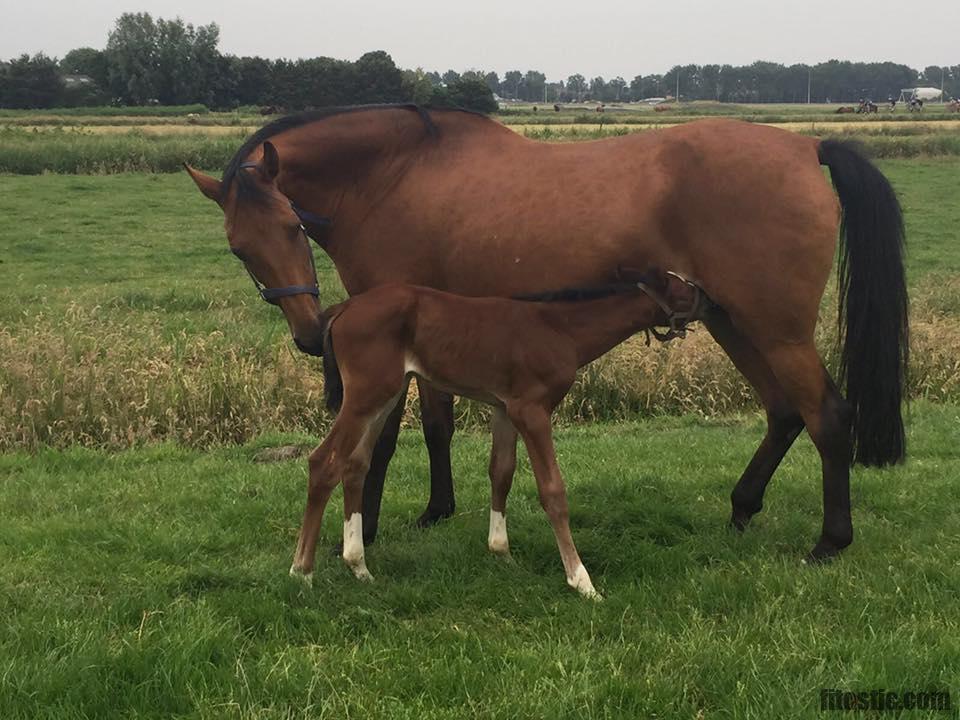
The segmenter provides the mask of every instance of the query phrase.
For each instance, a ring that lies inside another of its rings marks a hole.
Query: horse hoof
[[[450,508],[442,511],[437,511],[427,508],[416,521],[416,527],[422,529],[428,528],[447,518],[451,517],[454,513],[454,509]]]
[[[357,580],[364,582],[373,582],[374,578],[366,567],[361,567],[357,568],[352,568],[354,574]]]
[[[846,545],[839,547],[831,543],[821,541],[803,558],[802,563],[808,565],[821,565],[832,561],[838,557]]]
[[[312,587],[312,573],[305,573],[294,565],[290,567],[289,573],[290,577],[298,580],[308,587]]]

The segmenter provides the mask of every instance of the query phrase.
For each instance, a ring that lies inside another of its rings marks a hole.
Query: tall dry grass
[[[108,311],[71,306],[62,317],[39,316],[0,333],[0,450],[76,445],[119,448],[167,439],[196,447],[241,442],[266,431],[300,431],[320,436],[332,420],[323,407],[320,362],[296,352],[285,336],[258,347],[245,347],[223,332],[168,335],[158,323],[131,319]],[[559,422],[631,419],[639,416],[691,413],[710,417],[757,408],[751,389],[703,329],[682,341],[646,347],[640,334],[585,369],[558,412]],[[953,293],[939,284],[931,291],[915,293],[910,396],[943,401],[960,401],[960,318],[943,310]],[[461,426],[483,428],[487,409],[468,401],[457,401]],[[825,310],[818,341],[830,364],[835,338],[830,307]],[[415,385],[408,399],[406,423],[417,424]]]

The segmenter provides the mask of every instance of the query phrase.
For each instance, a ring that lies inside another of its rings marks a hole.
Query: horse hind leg
[[[549,411],[539,406],[527,405],[507,407],[510,418],[524,440],[537,483],[540,502],[552,525],[564,567],[567,583],[585,597],[599,601],[602,597],[595,589],[575,546],[569,526],[569,512],[564,482],[557,463],[552,437]]]
[[[850,500],[849,475],[851,460],[851,435],[852,413],[850,406],[842,397],[826,370],[812,340],[799,344],[781,343],[765,349],[764,355],[788,397],[801,414],[809,434],[821,457],[823,493],[823,522],[820,538],[806,559],[813,562],[823,561],[835,556],[852,542],[853,534]]]
[[[516,453],[517,433],[504,409],[498,407],[494,409],[491,425],[492,429],[492,443],[489,470],[491,485],[491,506],[488,539],[488,547],[491,552],[502,555],[509,555],[509,543],[505,515],[507,498],[512,485],[516,464]]]
[[[740,531],[744,530],[754,515],[761,511],[766,488],[783,458],[804,427],[803,418],[792,404],[763,356],[753,345],[732,323],[724,311],[716,308],[704,321],[708,329],[735,365],[758,393],[767,415],[767,431],[760,445],[731,493],[731,526]]]

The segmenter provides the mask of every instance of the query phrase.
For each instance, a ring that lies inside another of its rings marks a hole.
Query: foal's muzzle
[[[321,357],[323,353],[323,348],[322,341],[310,342],[309,344],[302,342],[298,338],[294,338],[294,342],[296,346],[300,351],[315,357]]]

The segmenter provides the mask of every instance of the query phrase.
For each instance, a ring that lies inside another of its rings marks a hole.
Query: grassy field
[[[267,436],[257,444],[202,453],[167,445],[112,455],[80,449],[0,456],[4,492],[0,510],[0,713],[5,719],[129,717],[384,717],[397,718],[518,717],[817,718],[820,688],[956,691],[960,684],[960,513],[951,501],[960,468],[958,407],[920,404],[913,411],[911,463],[890,472],[855,472],[853,486],[857,541],[840,561],[825,567],[804,567],[798,560],[816,537],[820,520],[819,462],[805,436],[788,457],[770,491],[765,511],[743,537],[727,531],[728,492],[763,430],[758,419],[708,421],[684,418],[567,429],[558,435],[559,458],[569,480],[574,536],[605,602],[584,601],[566,588],[556,548],[525,463],[520,469],[509,509],[513,561],[503,561],[485,552],[488,488],[485,471],[486,437],[460,434],[453,447],[460,510],[452,520],[427,532],[410,527],[425,496],[427,465],[421,439],[404,432],[387,491],[381,536],[367,554],[375,584],[356,583],[340,560],[321,554],[312,590],[286,577],[304,498],[303,461],[266,465],[250,462],[259,446],[311,438]],[[335,495],[320,540],[327,547],[338,538],[341,515]]]
[[[137,171],[150,172],[177,172],[183,159],[196,166],[222,167],[245,136],[272,118],[259,115],[254,108],[241,108],[234,112],[197,112],[195,107],[178,108],[102,108],[37,111],[0,111],[0,173],[35,174],[46,172],[97,174]],[[593,106],[566,105],[560,113],[550,110],[534,112],[531,104],[506,109],[494,117],[519,133],[537,140],[556,142],[588,140],[636,132],[645,132],[707,117],[726,117],[773,125],[819,137],[840,135],[859,139],[874,157],[960,156],[960,115],[946,112],[943,105],[928,105],[923,113],[883,112],[873,115],[835,115],[836,105],[746,105],[707,103],[671,104],[666,112],[655,112],[651,106],[609,106],[604,114],[595,112]]]
[[[116,448],[153,440],[174,440],[196,446],[247,440],[269,429],[322,433],[329,419],[315,409],[321,391],[319,362],[295,352],[280,313],[259,300],[236,259],[228,252],[218,209],[198,194],[186,174],[172,175],[0,176],[0,213],[8,220],[0,229],[0,249],[7,280],[0,288],[0,393],[0,448],[82,444]],[[960,402],[960,372],[954,359],[960,351],[960,245],[957,241],[960,213],[955,197],[960,161],[930,158],[925,161],[885,161],[882,166],[902,195],[910,240],[909,262],[915,321],[912,396]],[[637,337],[585,371],[559,415],[563,421],[625,419],[662,413],[698,413],[712,416],[754,408],[751,391],[705,333],[697,333],[682,343],[648,349]],[[343,293],[328,257],[316,252],[323,303],[339,301]],[[822,346],[831,348],[833,310],[829,300],[824,312]],[[478,410],[472,403],[459,405],[462,419],[472,423]]]
[[[177,116],[102,115],[98,134],[79,128],[0,129],[0,159],[16,157],[30,175],[0,175],[0,545],[0,718],[568,717],[817,718],[820,689],[949,690],[960,704],[960,512],[951,501],[960,472],[960,248],[959,157],[880,160],[906,210],[913,329],[909,463],[889,471],[853,472],[855,543],[838,563],[813,569],[798,562],[816,539],[820,523],[819,461],[803,435],[774,479],[763,514],[742,537],[726,530],[729,492],[763,434],[763,424],[748,388],[704,332],[664,348],[630,341],[585,371],[559,414],[558,455],[569,485],[573,533],[604,602],[584,602],[565,586],[560,561],[523,453],[509,511],[513,561],[504,562],[486,553],[488,444],[477,405],[461,402],[454,451],[459,513],[432,531],[412,529],[427,494],[427,455],[416,429],[404,430],[387,487],[380,538],[366,558],[377,583],[356,584],[340,560],[322,554],[312,590],[287,578],[305,493],[305,462],[254,463],[258,451],[281,444],[313,445],[331,421],[321,409],[320,361],[295,352],[280,312],[261,301],[225,242],[220,211],[200,196],[186,175],[117,172],[145,166],[171,171],[184,158],[215,171],[241,140],[231,117],[204,113],[205,128],[181,129]],[[945,119],[930,123],[880,122],[831,128],[878,143],[955,142],[957,130]],[[566,128],[534,127],[527,111],[505,117],[522,132],[569,132],[571,141],[609,132],[569,111]],[[323,304],[344,297],[329,258],[316,251]],[[822,111],[748,106],[736,113],[814,122]],[[328,511],[321,542],[331,546],[342,527],[338,491]],[[832,346],[833,290],[824,305],[822,347]],[[126,122],[177,129],[127,133]],[[0,122],[31,120],[37,117],[0,111]],[[48,163],[92,174],[49,174]]]

